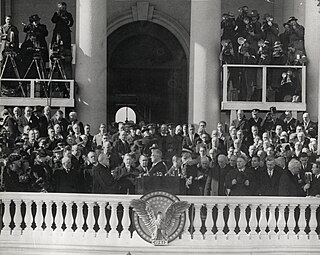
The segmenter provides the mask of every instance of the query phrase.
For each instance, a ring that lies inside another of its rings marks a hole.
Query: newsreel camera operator
[[[49,79],[71,79],[72,77],[72,54],[71,50],[65,48],[62,40],[61,39],[59,33],[57,36],[57,41],[52,44],[51,46],[52,50],[52,54],[50,56],[51,65],[51,69],[49,75]],[[53,86],[55,87],[50,86],[50,92],[52,92],[52,88],[54,88],[56,92],[63,92],[64,96],[67,97],[69,96],[69,92],[67,86],[66,88],[66,84],[58,83],[57,86]],[[49,86],[51,83],[50,81]]]
[[[17,27],[11,24],[12,19],[11,16],[6,16],[4,25],[0,26],[0,36],[1,44],[0,53],[1,69],[1,73],[0,78],[19,78],[19,75],[16,63],[16,59],[19,52],[19,33]],[[1,94],[9,95],[11,93],[8,91],[14,91],[14,82],[3,82],[1,89]]]
[[[29,24],[24,26],[24,31],[26,34],[25,42],[29,40],[31,36],[31,35],[35,36],[40,48],[44,50],[41,51],[42,60],[46,63],[49,61],[49,57],[48,48],[46,38],[48,35],[48,31],[46,25],[40,23],[40,17],[36,14],[29,17]]]

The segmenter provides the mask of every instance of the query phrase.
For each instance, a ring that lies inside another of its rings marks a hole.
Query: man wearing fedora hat
[[[41,55],[44,62],[48,62],[49,60],[48,46],[47,45],[46,38],[44,38],[48,36],[48,31],[46,25],[40,23],[40,18],[38,14],[34,14],[29,17],[29,24],[25,26],[23,31],[27,34],[26,35],[25,41],[29,40],[29,39],[33,34],[36,38],[36,42],[38,42],[41,50]]]
[[[305,29],[302,25],[298,24],[298,19],[293,16],[289,18],[288,23],[290,26],[290,31],[289,44],[297,50],[305,51],[304,43],[304,39]]]

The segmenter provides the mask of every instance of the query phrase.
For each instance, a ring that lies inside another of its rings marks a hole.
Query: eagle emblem
[[[136,214],[135,216],[136,218],[135,222],[139,224],[138,228],[136,228],[140,236],[142,231],[142,236],[145,240],[150,242],[155,245],[167,245],[171,241],[177,237],[183,230],[184,225],[185,221],[185,212],[189,207],[189,203],[185,201],[180,201],[174,196],[168,193],[164,192],[159,192],[163,196],[152,196],[148,195],[146,200],[144,196],[140,199],[133,199],[130,204]],[[143,232],[141,226],[142,223],[144,226],[144,230]],[[171,196],[176,198],[172,202]],[[167,197],[163,193],[171,195]],[[152,192],[154,194],[158,192]],[[150,238],[145,238],[147,236]]]

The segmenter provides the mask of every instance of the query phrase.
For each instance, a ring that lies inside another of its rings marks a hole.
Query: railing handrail
[[[39,81],[50,82],[48,81],[55,82],[66,82],[70,83],[75,81],[72,79],[43,79],[37,78],[33,79],[29,79],[19,78],[21,79],[15,78],[1,78],[0,81],[26,81],[30,82],[35,81]]]
[[[270,68],[299,68],[304,69],[306,68],[305,64],[304,66],[299,65],[301,66],[289,65],[261,65],[255,64],[257,65],[249,64],[225,64],[222,66],[233,67],[250,67],[261,68],[265,67]]]
[[[275,106],[281,111],[287,109],[294,111],[306,111],[306,74],[307,70],[305,65],[296,66],[290,65],[260,65],[238,64],[224,64],[222,67],[223,72],[222,81],[223,90],[221,106],[221,110],[229,110],[234,111],[240,108],[244,110],[250,110],[254,108],[257,108],[261,110],[269,110],[270,107]],[[283,69],[295,69],[301,71],[301,99],[297,102],[289,102],[273,101],[267,100],[267,92],[270,85],[268,82],[268,72],[272,69],[276,68]],[[243,98],[239,100],[231,98],[231,94],[229,97],[229,76],[228,78],[229,70],[233,68],[254,68],[257,70],[261,69],[261,76],[259,81],[261,92],[261,101],[247,101]]]
[[[180,200],[190,202],[188,203],[203,204],[251,204],[257,205],[261,204],[272,205],[288,205],[292,204],[297,205],[320,205],[320,198],[314,197],[282,197],[276,196],[272,197],[256,196],[193,196],[177,195]],[[0,199],[5,200],[16,200],[14,199],[25,201],[23,200],[36,201],[68,201],[73,202],[77,201],[88,202],[118,202],[120,201],[125,202],[129,202],[133,199],[141,198],[141,195],[132,195],[110,194],[91,194],[69,193],[43,193],[21,192],[2,192],[0,195]]]

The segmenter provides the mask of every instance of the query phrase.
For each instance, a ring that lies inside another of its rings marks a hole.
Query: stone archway
[[[117,110],[121,106],[127,106],[132,108],[137,114],[137,121],[155,122],[162,123],[168,122],[181,123],[187,121],[188,113],[188,65],[187,58],[181,45],[174,35],[171,32],[159,25],[148,21],[135,21],[122,26],[113,32],[108,38],[108,69],[107,84],[108,84],[107,95],[108,123],[115,121],[114,117]]]
[[[159,25],[165,28],[175,35],[175,36],[180,43],[187,57],[187,60],[189,60],[190,50],[190,36],[187,30],[176,20],[172,17],[160,11],[155,9],[154,6],[150,5],[149,2],[137,2],[136,6],[132,6],[130,10],[124,12],[111,21],[107,26],[107,38],[115,31],[119,28],[127,24],[137,21],[148,21]]]
[[[108,90],[108,103],[107,107],[108,111],[108,122],[113,122],[116,110],[121,106],[125,105],[131,107],[137,114],[137,121],[143,120],[147,122],[165,122],[167,121],[181,123],[187,121],[188,115],[189,42],[189,35],[179,23],[167,15],[156,10],[147,3],[138,2],[137,6],[133,6],[131,11],[127,11],[109,23],[107,30],[108,40]]]

